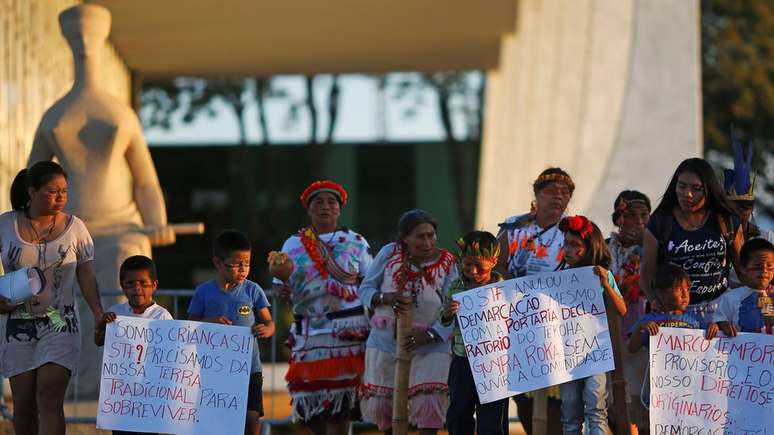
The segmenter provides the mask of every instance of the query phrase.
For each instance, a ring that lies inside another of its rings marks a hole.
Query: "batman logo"
[[[243,305],[239,307],[238,310],[239,315],[245,316],[249,315],[251,310],[249,305]]]

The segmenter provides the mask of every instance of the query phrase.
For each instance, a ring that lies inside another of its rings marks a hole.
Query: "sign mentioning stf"
[[[459,293],[453,297],[461,303],[457,318],[481,404],[487,403],[517,394],[609,371],[614,368],[612,348],[600,280],[591,266],[513,279]]]
[[[734,338],[721,337],[709,341],[704,338],[705,331],[679,328],[660,328],[658,335],[650,337],[650,432],[657,435],[678,434],[766,435],[774,433],[774,338],[770,335],[743,333]]]
[[[130,317],[118,317],[116,321],[108,324],[104,349],[97,420],[99,429],[185,434],[242,433],[244,429],[253,340],[249,328],[188,321],[154,320]]]

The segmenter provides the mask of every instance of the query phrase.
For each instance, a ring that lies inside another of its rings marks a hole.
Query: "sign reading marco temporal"
[[[735,338],[720,337],[709,341],[704,338],[705,331],[679,328],[660,328],[657,336],[650,336],[650,430],[652,434],[738,435],[772,434],[774,425],[774,336],[763,334],[741,333]]]
[[[514,279],[458,293],[453,298],[461,303],[457,317],[480,401],[486,403],[517,394],[612,370],[614,366],[602,287],[598,276],[594,274],[592,266]]]
[[[104,350],[97,420],[97,428],[130,431],[188,434],[242,433],[244,429],[253,340],[249,328],[188,321],[156,320],[128,317],[120,317],[108,325]]]

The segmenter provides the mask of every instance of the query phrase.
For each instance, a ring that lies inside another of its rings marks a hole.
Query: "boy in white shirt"
[[[140,255],[127,258],[121,265],[119,275],[121,285],[124,295],[128,298],[127,302],[113,305],[104,313],[103,317],[95,326],[95,343],[99,346],[104,345],[106,325],[114,321],[118,315],[146,318],[156,320],[173,320],[171,314],[163,307],[154,302],[153,295],[158,286],[156,266],[150,258]]]
[[[744,272],[743,279],[745,286],[727,290],[718,300],[717,310],[713,314],[713,320],[726,335],[731,337],[736,336],[737,332],[748,332],[772,335],[774,327],[774,306],[771,301],[774,296],[774,287],[772,283],[774,276],[774,245],[762,238],[755,238],[746,242],[740,252],[740,261]]]
[[[95,342],[97,346],[104,346],[106,325],[113,322],[117,316],[125,316],[138,317],[155,320],[173,320],[171,314],[163,307],[154,302],[153,295],[158,286],[156,266],[150,258],[140,255],[128,257],[121,265],[119,275],[122,291],[127,298],[127,302],[113,305],[105,312],[102,318],[95,326]],[[112,430],[113,435],[143,435],[138,432]],[[146,435],[159,435],[157,434],[150,434],[142,433]]]

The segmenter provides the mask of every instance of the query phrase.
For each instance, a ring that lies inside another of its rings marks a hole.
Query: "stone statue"
[[[59,17],[61,30],[73,53],[75,76],[73,87],[44,114],[36,132],[28,165],[55,157],[69,175],[68,212],[80,217],[86,224],[94,240],[95,250],[95,270],[99,286],[102,291],[119,289],[118,269],[123,260],[132,255],[151,255],[151,247],[175,243],[175,230],[167,225],[166,207],[155,169],[137,115],[130,107],[101,88],[100,55],[109,33],[111,22],[110,11],[98,5],[80,5],[64,10]],[[90,316],[82,316],[83,341],[78,392],[83,396],[97,396],[98,389],[100,354],[94,346]],[[103,297],[103,303],[106,309],[114,302]]]

